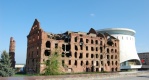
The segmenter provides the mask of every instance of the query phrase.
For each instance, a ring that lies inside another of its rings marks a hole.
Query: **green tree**
[[[60,56],[57,51],[56,51],[52,52],[52,53],[48,58],[48,60],[43,63],[44,65],[45,63],[46,67],[44,70],[44,72],[45,70],[44,75],[56,75],[62,73],[62,71],[60,67],[61,65],[60,60]]]
[[[8,53],[4,50],[1,55],[0,64],[0,76],[4,77],[13,76],[15,73],[15,71],[11,66],[10,58]]]

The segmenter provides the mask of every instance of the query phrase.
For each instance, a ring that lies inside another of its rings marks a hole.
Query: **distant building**
[[[9,53],[10,58],[11,62],[11,67],[15,68],[15,62],[16,64],[15,57],[15,39],[14,41],[13,37],[11,37],[10,40]]]
[[[139,57],[141,61],[142,65],[141,69],[149,69],[149,52],[145,52],[141,53],[138,53]]]
[[[25,69],[24,71],[25,67],[25,64],[15,64],[15,72],[25,72]]]
[[[112,36],[113,36],[119,40],[120,52],[120,69],[123,70],[128,70],[137,69],[141,68],[142,64],[141,66],[141,62],[137,54],[135,43],[135,38],[134,34],[135,36],[135,31],[131,29],[123,28],[109,28],[105,29],[98,30],[96,31],[100,33],[104,33],[106,32],[110,34]]]
[[[64,33],[60,34],[54,34],[46,32],[41,29],[40,24],[36,18],[35,20],[27,38],[27,48],[26,67],[26,72],[29,73],[43,73],[46,66],[47,65],[41,64],[39,64],[45,62],[55,49],[60,48],[60,49],[61,61],[62,65],[61,66],[63,71],[66,72],[91,72],[99,72],[106,71],[113,72],[120,71],[119,52],[119,40],[112,36],[107,33],[96,33],[96,31],[95,30],[91,28],[88,33],[82,32],[74,32],[68,31]]]

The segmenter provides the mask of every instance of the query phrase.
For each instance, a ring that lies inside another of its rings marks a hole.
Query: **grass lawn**
[[[18,77],[31,76],[41,76],[37,74],[16,74],[12,77]]]

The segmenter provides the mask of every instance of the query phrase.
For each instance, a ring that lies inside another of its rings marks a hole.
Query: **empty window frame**
[[[86,39],[86,43],[90,42],[88,41],[90,40]]]
[[[71,60],[69,60],[69,65],[71,65]]]
[[[89,56],[89,53],[86,53],[86,58],[90,57]]]
[[[94,42],[95,41],[91,40],[91,44],[94,44]]]

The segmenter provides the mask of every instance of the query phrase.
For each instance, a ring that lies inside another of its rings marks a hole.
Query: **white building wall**
[[[137,54],[135,43],[135,39],[134,34],[135,36],[135,31],[130,29],[122,28],[109,28],[107,29],[97,30],[97,32],[103,33],[107,32],[108,33],[112,36],[113,36],[118,39],[119,39],[120,44],[119,42],[120,55],[120,63],[127,62],[129,60],[137,60],[140,64],[138,65],[131,65],[125,64],[127,65],[121,65],[120,68],[123,69],[134,69],[141,68],[141,64],[139,57]]]
[[[119,43],[120,41],[120,63],[121,63],[128,60],[135,59],[139,60],[140,61],[139,57],[138,57],[135,45],[135,40],[134,36],[129,35],[115,34],[110,34],[120,40]]]

